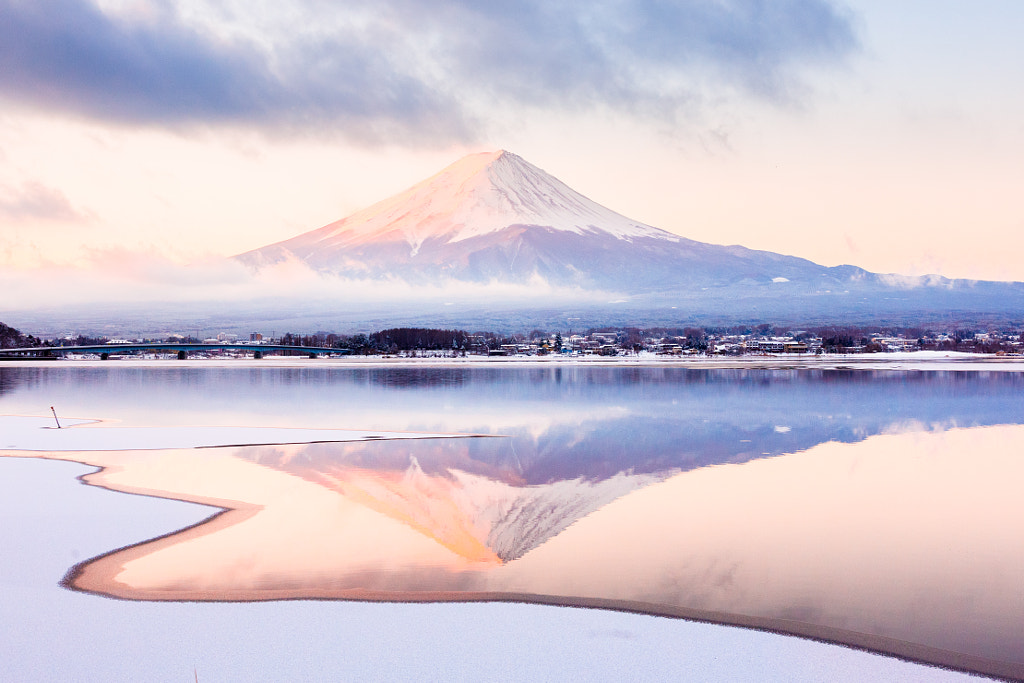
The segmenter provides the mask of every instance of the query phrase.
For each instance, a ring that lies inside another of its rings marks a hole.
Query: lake
[[[279,599],[418,602],[503,601],[594,607],[739,625],[842,643],[927,662],[1010,677],[1024,677],[1024,507],[1016,492],[1024,474],[1024,374],[988,371],[691,369],[676,367],[589,367],[570,364],[464,367],[239,364],[136,367],[129,361],[0,368],[0,415],[46,415],[52,404],[64,418],[117,419],[119,427],[250,426],[414,432],[435,437],[220,447],[54,454],[108,469],[88,476],[89,483],[231,509],[205,524],[210,508],[85,488],[97,505],[162,510],[151,520],[130,513],[74,558],[57,558],[82,604],[144,605],[189,610],[256,610],[258,620],[282,610]],[[299,601],[319,618],[335,604],[387,614],[395,605]],[[565,609],[487,604],[499,620],[510,609]],[[953,673],[915,666],[907,679],[936,675]],[[402,609],[464,609],[468,606],[405,604]],[[110,603],[96,594],[147,602]],[[638,615],[598,612],[626,620]],[[33,517],[20,526],[46,526]],[[859,659],[855,674],[871,670]]]

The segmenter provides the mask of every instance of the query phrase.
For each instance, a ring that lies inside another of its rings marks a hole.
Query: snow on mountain
[[[742,248],[704,244],[632,220],[582,196],[551,175],[511,153],[502,151],[469,155],[430,178],[393,197],[319,229],[237,256],[239,260],[255,269],[299,260],[317,271],[364,279],[401,279],[413,283],[450,281],[531,283],[539,279],[552,284],[619,291],[662,289],[699,282],[717,285],[745,280],[768,283],[799,279],[807,267],[820,268],[805,260]]]
[[[496,232],[514,225],[539,226],[577,234],[603,233],[620,238],[649,237],[677,240],[675,235],[631,220],[586,198],[542,170],[509,152],[497,151],[466,156],[430,178],[397,195],[319,229],[257,251],[273,259],[289,252],[305,259],[353,246],[376,242],[404,242],[414,257],[426,240],[454,243]]]
[[[543,485],[510,489],[516,494],[503,499],[475,500],[478,516],[491,522],[486,544],[505,562],[515,560],[559,534],[578,520],[631,492],[666,479],[670,474],[637,474],[621,472],[609,478],[591,481],[584,478],[556,481]],[[475,493],[484,487],[472,482],[482,478],[457,472],[451,472],[468,491]]]
[[[369,283],[400,281],[412,286],[449,287],[448,291],[474,292],[463,285],[516,285],[529,306],[548,302],[543,284],[560,291],[613,294],[613,299],[654,307],[686,303],[689,309],[762,315],[771,313],[864,315],[946,309],[998,311],[1024,306],[1024,286],[1017,283],[978,283],[934,277],[924,279],[881,276],[850,265],[826,267],[801,258],[745,248],[702,243],[630,219],[588,199],[549,174],[508,151],[471,154],[402,193],[321,228],[234,257],[254,270],[302,264],[316,272]]]

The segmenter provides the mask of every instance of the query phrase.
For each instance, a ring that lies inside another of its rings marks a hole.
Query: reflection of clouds
[[[611,406],[591,408],[582,407],[546,406],[537,405],[534,410],[524,410],[516,415],[508,406],[496,407],[482,407],[478,410],[461,411],[456,414],[446,413],[436,413],[423,416],[417,411],[417,423],[422,424],[435,424],[449,431],[477,433],[497,433],[512,434],[539,443],[557,429],[571,427],[579,434],[581,439],[604,422],[624,420],[635,414],[635,410],[622,406]]]
[[[878,433],[883,434],[903,434],[915,432],[941,432],[953,429],[966,427],[979,426],[977,423],[972,424],[968,424],[961,420],[951,418],[947,420],[933,421],[928,422],[914,419],[895,420],[882,428]]]

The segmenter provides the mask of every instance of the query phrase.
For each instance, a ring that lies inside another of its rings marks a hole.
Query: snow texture
[[[547,173],[510,152],[498,151],[466,156],[432,177],[387,200],[382,201],[339,221],[284,243],[298,247],[315,245],[321,249],[380,240],[401,240],[407,243],[414,255],[425,240],[433,238],[453,243],[499,231],[513,225],[542,226],[576,234],[605,233],[619,238],[648,237],[678,241],[675,235],[631,220],[590,200]]]
[[[506,150],[470,155],[401,193],[329,225],[234,257],[252,269],[306,267],[316,272],[364,282],[454,288],[461,294],[476,291],[463,285],[513,285],[527,288],[515,296],[531,304],[550,304],[546,293],[552,288],[577,292],[605,292],[612,302],[630,303],[633,297],[643,297],[636,305],[651,308],[684,304],[694,311],[739,312],[755,317],[799,312],[802,316],[858,316],[944,310],[996,311],[1017,310],[1024,302],[1024,284],[963,281],[931,276],[914,278],[875,274],[851,265],[826,267],[801,258],[769,252],[700,242],[634,221],[581,195],[554,177]]]

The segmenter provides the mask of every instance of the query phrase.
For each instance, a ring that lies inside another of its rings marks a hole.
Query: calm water
[[[128,565],[122,580],[143,590],[214,599],[297,597],[448,599],[501,595],[628,608],[770,627],[890,650],[894,640],[912,644],[900,654],[1019,676],[1024,662],[1024,507],[1014,494],[1024,473],[1019,425],[1024,424],[1024,377],[1017,373],[958,372],[709,370],[563,367],[557,368],[136,368],[112,364],[96,367],[0,368],[0,414],[41,414],[54,404],[63,416],[113,418],[129,425],[207,424],[327,427],[479,434],[485,438],[218,449],[196,465],[241,476],[278,477],[315,488],[296,490],[303,504],[262,501],[268,512],[211,535],[164,540]],[[186,454],[165,453],[169,480]]]
[[[802,450],[827,441],[853,442],[885,432],[1024,423],[1024,377],[1021,373],[987,372],[701,370],[634,368],[340,369],[202,368],[135,369],[123,367],[71,368],[0,368],[0,414],[47,413],[52,404],[64,416],[114,418],[128,425],[202,424],[243,424],[499,434],[510,439],[478,442],[469,457],[485,465],[515,469],[527,485],[574,477],[603,478],[622,471],[648,473],[743,461]]]

